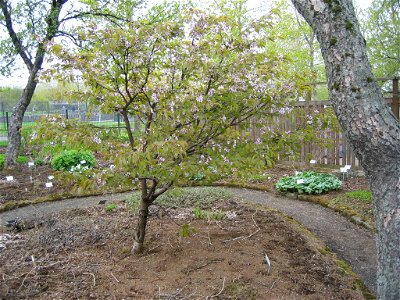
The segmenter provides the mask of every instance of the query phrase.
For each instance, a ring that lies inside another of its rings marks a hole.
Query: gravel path
[[[0,224],[3,225],[7,223],[7,221],[12,220],[21,219],[28,220],[39,219],[44,217],[50,214],[60,212],[68,209],[77,208],[83,208],[98,205],[100,201],[106,201],[106,204],[116,201],[119,201],[127,198],[127,197],[133,193],[122,193],[118,194],[111,194],[107,195],[95,196],[76,198],[67,199],[59,201],[47,202],[42,203],[23,207],[13,210],[0,213]]]
[[[362,278],[369,289],[376,292],[376,275],[377,265],[375,241],[372,233],[352,223],[345,218],[329,209],[313,203],[306,202],[280,197],[270,193],[244,189],[228,188],[236,197],[244,200],[256,202],[278,210],[292,217],[304,225],[311,231],[323,240],[333,252],[337,253],[339,257],[347,261],[352,267],[355,272]],[[31,219],[42,218],[51,213],[58,212],[68,209],[82,207],[86,207],[99,204],[99,201],[106,200],[107,203],[124,199],[132,193],[118,194],[77,198],[54,202],[50,202],[24,207],[7,212],[0,213],[0,224],[5,224],[8,220],[23,219]]]

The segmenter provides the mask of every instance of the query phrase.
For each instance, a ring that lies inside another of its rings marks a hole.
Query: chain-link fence
[[[57,115],[61,115],[68,119],[76,119],[82,122],[89,122],[97,125],[95,126],[114,127],[123,127],[123,124],[121,124],[120,115],[115,113],[116,114],[103,114],[98,111],[91,111],[90,113],[85,109],[77,109],[72,105],[64,105],[52,110],[44,111],[27,111],[24,116],[23,123],[23,127],[30,126],[34,125],[36,121],[40,119],[44,116]],[[4,147],[7,146],[8,136],[8,130],[10,122],[11,116],[11,112],[3,111],[0,112],[0,147]]]

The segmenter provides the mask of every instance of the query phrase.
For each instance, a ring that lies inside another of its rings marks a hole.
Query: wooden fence
[[[295,158],[291,158],[286,155],[281,155],[277,158],[282,162],[288,162],[308,166],[311,160],[315,160],[317,164],[321,165],[340,166],[350,165],[355,168],[361,168],[360,164],[353,151],[343,134],[340,130],[336,130],[332,128],[328,128],[322,131],[319,131],[313,140],[303,142],[298,153],[295,153]],[[306,113],[302,116],[291,114],[285,118],[281,118],[274,123],[280,132],[295,131],[300,124],[304,123],[304,118],[308,115],[312,115],[316,112],[323,113],[326,109],[331,107],[331,102],[327,100],[323,101],[308,100],[298,102],[294,105],[294,109],[302,109]],[[376,80],[386,82],[382,87],[386,103],[391,107],[392,112],[398,120],[399,118],[399,78],[378,78]],[[250,128],[253,139],[258,137],[258,129]],[[321,146],[320,140],[329,140],[331,146]],[[317,83],[314,85],[326,85],[326,83]],[[384,91],[385,88],[391,90]]]
[[[351,165],[355,168],[360,167],[358,159],[355,156],[353,151],[341,132],[328,127],[326,130],[318,132],[314,140],[304,141],[298,153],[291,159],[293,163],[299,163],[303,165],[308,165],[311,160],[316,160],[317,164],[337,166]],[[302,108],[305,114],[301,116],[290,114],[290,117],[276,119],[273,126],[281,132],[295,131],[300,124],[304,124],[304,116],[311,115],[316,111],[322,113],[331,106],[330,101],[314,101],[312,99],[307,101],[300,101],[295,103],[295,109]],[[386,103],[391,106],[392,113],[399,119],[399,78],[379,78],[376,80],[384,82],[383,89],[391,89],[384,93]],[[6,116],[3,114],[0,119],[3,118],[3,122],[0,122],[0,145],[7,140],[7,127]],[[100,116],[94,116],[95,120],[85,120],[88,121],[106,121],[120,123],[118,116],[108,116],[102,115]],[[250,124],[256,120],[253,120],[248,126],[247,130],[251,135],[254,140],[261,137],[260,129]],[[321,146],[317,141],[322,139],[330,141],[331,147]],[[67,118],[81,118],[81,115],[76,115],[71,112],[65,112]],[[288,156],[282,154],[278,157],[281,162],[289,161]],[[28,115],[24,117],[24,121],[32,121]],[[312,85],[326,85],[326,83],[316,83]],[[4,134],[1,133],[2,129]]]

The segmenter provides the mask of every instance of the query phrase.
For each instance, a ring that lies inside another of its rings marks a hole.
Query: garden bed
[[[251,207],[229,200],[215,205],[226,217],[220,221],[195,218],[191,209],[171,209],[164,211],[162,215],[156,210],[149,219],[145,253],[140,256],[131,255],[132,234],[136,218],[123,202],[118,203],[117,208],[107,213],[104,206],[71,210],[38,221],[33,228],[19,232],[2,229],[0,233],[5,241],[5,249],[1,250],[0,264],[2,273],[0,294],[7,298],[49,299],[53,298],[64,299],[130,298],[141,299],[270,299],[285,298],[308,299],[322,298],[327,299],[363,299],[358,280],[354,278],[347,266],[341,262],[342,268],[338,267],[336,257],[318,240],[297,224],[289,221],[276,212],[256,207]],[[270,271],[267,265],[266,254],[270,262]]]

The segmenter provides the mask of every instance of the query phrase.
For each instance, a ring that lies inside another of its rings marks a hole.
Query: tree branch
[[[7,1],[3,0],[0,0],[0,7],[2,11],[4,18],[6,27],[9,35],[11,39],[16,51],[20,56],[23,60],[29,71],[31,71],[33,67],[33,63],[32,62],[29,58],[23,46],[21,41],[18,37],[14,29],[13,24],[11,17],[11,13],[7,5]]]

